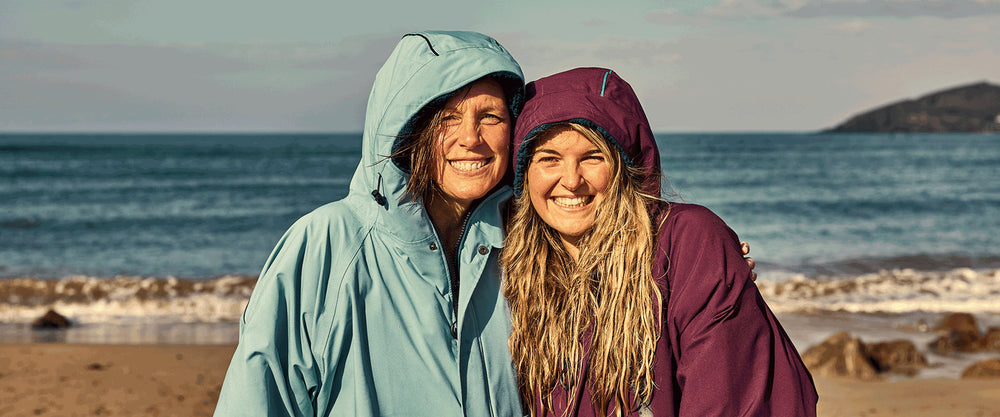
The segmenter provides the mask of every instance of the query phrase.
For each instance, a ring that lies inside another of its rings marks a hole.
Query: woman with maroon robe
[[[509,343],[521,394],[532,415],[779,416],[815,416],[817,396],[814,385],[793,344],[759,294],[734,232],[714,213],[699,205],[664,202],[660,197],[660,156],[646,117],[631,87],[609,69],[579,68],[544,78],[527,85],[527,100],[516,126],[513,146],[515,202],[508,226],[502,259],[505,275],[504,294],[510,304],[513,328]]]

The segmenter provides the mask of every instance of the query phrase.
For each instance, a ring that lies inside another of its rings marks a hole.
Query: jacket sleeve
[[[214,416],[314,416],[313,392],[318,383],[316,363],[311,352],[309,313],[303,306],[309,304],[303,297],[302,285],[315,280],[303,276],[303,266],[308,250],[304,228],[293,226],[279,242],[262,271],[241,319],[239,342],[226,375]]]
[[[713,213],[702,207],[682,213],[670,235],[670,262],[668,276],[670,290],[666,325],[677,363],[676,382],[680,390],[679,416],[815,416],[816,392],[811,378],[794,347],[761,297],[750,277],[750,270],[740,251],[736,235]]]

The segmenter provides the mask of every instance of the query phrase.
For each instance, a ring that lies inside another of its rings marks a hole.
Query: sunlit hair
[[[558,232],[545,223],[531,205],[526,175],[523,194],[515,201],[514,212],[507,232],[501,260],[505,274],[503,290],[510,306],[513,329],[508,342],[516,370],[522,399],[530,405],[540,393],[544,409],[552,410],[552,391],[559,384],[574,398],[580,387],[584,334],[593,334],[587,376],[591,399],[602,416],[612,403],[616,414],[626,414],[650,400],[654,388],[653,364],[660,328],[662,298],[652,275],[652,262],[655,234],[648,207],[659,199],[641,190],[642,170],[625,165],[621,156],[600,134],[579,124],[565,123],[546,130],[536,138],[535,146],[562,130],[569,128],[581,133],[598,148],[610,165],[611,177],[603,202],[596,208],[595,225],[580,238],[578,262],[574,261],[563,245]],[[544,411],[532,407],[531,416]]]
[[[436,142],[443,128],[442,122],[447,108],[443,106],[434,112],[425,125],[405,147],[399,151],[409,153],[409,163],[410,177],[406,184],[406,188],[401,201],[415,201],[434,192],[440,192],[439,186],[435,180],[437,167],[436,166],[435,152],[439,152]]]

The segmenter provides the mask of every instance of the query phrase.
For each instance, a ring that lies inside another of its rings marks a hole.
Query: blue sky
[[[634,86],[656,131],[810,131],[834,125],[854,113],[900,99],[914,97],[946,87],[982,81],[1000,82],[1000,0],[844,0],[584,1],[550,0],[487,2],[430,0],[415,2],[356,1],[348,7],[333,1],[181,0],[0,0],[0,131],[361,131],[365,103],[375,73],[402,33],[423,29],[475,30],[493,35],[517,58],[529,80],[577,66],[611,67]]]

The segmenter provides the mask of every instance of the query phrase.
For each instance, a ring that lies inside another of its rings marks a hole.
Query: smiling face
[[[465,208],[475,200],[483,197],[499,183],[505,174],[509,158],[511,119],[500,84],[490,79],[482,79],[471,84],[465,89],[461,90],[446,102],[436,143],[435,162],[435,181],[444,198]]]
[[[569,252],[575,257],[578,252],[577,243],[580,237],[594,225],[596,209],[604,201],[612,173],[610,157],[602,152],[592,141],[579,132],[567,126],[555,130],[540,138],[531,158],[526,173],[526,190],[535,211],[543,221],[559,233]]]

